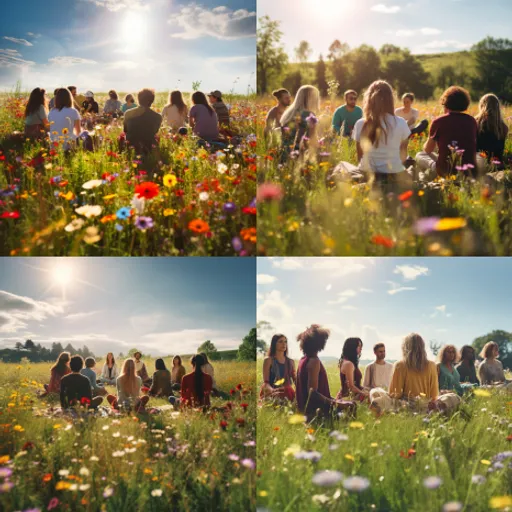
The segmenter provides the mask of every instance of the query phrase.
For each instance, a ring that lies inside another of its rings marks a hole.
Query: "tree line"
[[[6,348],[0,350],[0,361],[12,363],[20,362],[23,358],[33,362],[52,362],[56,360],[61,352],[67,351],[72,355],[79,355],[84,358],[91,357],[95,357],[94,353],[85,345],[81,348],[75,349],[69,342],[65,347],[59,342],[52,343],[50,348],[45,347],[29,339],[24,342],[16,342],[14,349]],[[214,344],[209,339],[199,346],[197,351],[206,353],[211,360],[232,359],[236,359],[240,361],[247,361],[256,360],[256,328],[252,328],[242,341],[238,348],[232,351],[218,351]],[[129,351],[127,355],[129,358],[138,350],[134,348]],[[233,352],[232,357],[224,358],[223,352]],[[125,354],[121,352],[116,356],[120,359],[125,358]]]
[[[317,86],[323,97],[338,95],[347,89],[353,89],[360,92],[376,79],[386,79],[400,95],[411,90],[418,99],[428,99],[439,95],[439,91],[456,84],[468,88],[475,100],[487,92],[492,92],[506,102],[512,102],[512,40],[488,37],[473,46],[470,53],[474,59],[475,75],[471,74],[460,65],[456,66],[449,64],[441,66],[432,73],[427,72],[419,58],[411,54],[410,50],[386,43],[378,50],[366,44],[351,49],[347,43],[336,40],[331,43],[325,55],[320,54],[315,64],[309,62],[312,52],[310,44],[303,39],[294,51],[296,64],[291,63],[282,43],[283,34],[279,27],[281,23],[264,16],[259,19],[259,26],[257,34],[257,90],[260,95],[268,94],[273,88],[286,87],[293,95],[301,85],[308,83]]]

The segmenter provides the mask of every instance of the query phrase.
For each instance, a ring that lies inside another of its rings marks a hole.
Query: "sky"
[[[329,45],[336,39],[348,43],[351,49],[365,43],[379,49],[385,43],[408,48],[415,54],[450,52],[468,49],[474,44],[488,36],[512,38],[510,19],[512,14],[512,2],[508,0],[411,0],[298,0],[291,2],[268,0],[258,0],[258,17],[265,15],[281,22],[280,28],[284,35],[282,40],[291,60],[295,60],[294,50],[301,40],[307,40],[313,49],[310,60],[316,61],[321,52],[326,58]]]
[[[255,272],[255,258],[72,258],[1,258],[0,266],[0,348],[14,348],[15,342],[28,339],[49,347],[51,342],[70,343],[76,348],[87,345],[98,357],[112,351],[116,355],[136,347],[145,354],[160,355],[187,354],[194,353],[200,344],[209,339],[219,350],[236,349],[255,324],[256,297]]]
[[[270,322],[272,329],[267,331],[259,330],[258,335],[268,342],[274,333],[283,333],[288,338],[290,354],[296,358],[302,357],[295,337],[310,325],[316,323],[331,329],[331,335],[321,356],[340,357],[343,341],[349,337],[360,337],[363,342],[362,359],[373,359],[373,345],[378,342],[385,343],[388,360],[400,359],[402,339],[411,332],[418,332],[428,345],[431,339],[443,344],[450,343],[460,347],[496,329],[511,331],[510,290],[506,284],[512,275],[512,258],[257,258],[257,320]]]
[[[76,85],[79,91],[107,92],[111,88],[126,92],[135,92],[144,86],[163,91],[179,88],[185,91],[192,91],[192,82],[201,81],[200,89],[208,92],[215,88],[227,92],[247,93],[249,86],[255,88],[256,0],[201,0],[194,2],[182,0],[33,0],[25,0],[10,3],[0,17],[0,89],[12,90],[19,79],[25,91],[39,86],[51,91],[60,86]]]

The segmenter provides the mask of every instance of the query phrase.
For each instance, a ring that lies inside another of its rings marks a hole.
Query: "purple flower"
[[[435,476],[431,476],[426,478],[423,480],[423,485],[427,488],[433,490],[437,489],[438,488],[442,485],[442,479],[439,477]]]
[[[5,467],[1,467],[0,470],[0,478],[4,478],[7,479],[13,474],[12,469]]]
[[[228,457],[231,461],[237,461],[239,460],[239,456],[235,454],[229,454]]]
[[[139,229],[143,231],[144,231],[153,227],[154,223],[152,217],[138,216],[135,221],[135,226]]]
[[[226,202],[223,206],[223,210],[228,213],[234,213],[236,210],[236,205],[232,202]]]
[[[8,481],[4,482],[5,483],[0,484],[0,494],[8,492],[14,487],[14,484],[12,482]]]
[[[297,459],[301,460],[310,460],[314,462],[318,462],[321,459],[322,455],[320,452],[316,451],[303,451],[295,453],[294,457]]]
[[[318,123],[318,119],[315,115],[314,113],[310,113],[310,115],[306,118],[306,122],[307,122],[312,125],[316,125]]]
[[[233,249],[237,252],[238,252],[243,248],[243,244],[240,238],[239,237],[235,237],[232,239],[232,243]]]
[[[254,461],[251,459],[247,458],[241,460],[241,464],[245,467],[249,469],[255,469],[256,465]]]
[[[425,217],[417,220],[414,227],[414,230],[417,235],[423,236],[435,230],[435,226],[436,226],[440,219],[437,217]]]

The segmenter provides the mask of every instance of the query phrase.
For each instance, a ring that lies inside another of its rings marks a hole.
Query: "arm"
[[[363,158],[363,151],[361,145],[359,141],[356,142],[356,147],[358,162]]]
[[[437,144],[436,142],[433,138],[429,137],[429,138],[424,145],[423,150],[427,153],[429,154],[435,151]]]
[[[268,135],[272,130],[276,115],[275,114],[275,107],[274,107],[267,113],[265,121],[265,125],[264,134]]]
[[[272,362],[271,356],[264,359],[263,368],[263,378],[264,384],[263,386],[264,394],[269,394],[273,392],[273,389],[269,382],[270,376],[270,370]]]
[[[429,399],[434,400],[438,397],[439,393],[439,382],[437,373],[437,369],[435,365],[431,365],[430,383],[429,390]]]
[[[367,395],[367,392],[364,391],[356,386],[354,380],[354,370],[355,368],[352,362],[348,361],[344,361],[342,367],[345,374],[348,387],[353,393],[357,395],[362,394]]]
[[[389,391],[389,393],[392,398],[396,398],[400,399],[403,395],[404,391],[405,378],[405,374],[403,370],[400,366],[395,365],[392,376]]]
[[[365,369],[363,383],[363,389],[370,389],[371,387],[370,379],[371,371],[371,365],[368,365]]]
[[[481,363],[478,368],[478,379],[480,380],[480,384],[483,385],[487,384],[487,379],[485,374],[485,370],[484,363]]]
[[[153,375],[152,382],[152,384],[149,391],[148,390],[148,394],[155,394],[157,389],[156,388],[156,371]]]
[[[341,124],[342,126],[341,112],[337,109],[334,114],[332,121],[332,127],[335,132],[339,135],[340,134]]]
[[[81,132],[80,116],[79,118],[74,121],[73,129],[76,136],[79,136]]]
[[[400,158],[402,162],[405,162],[408,156],[408,147],[409,139],[405,139],[400,145]]]
[[[320,369],[320,359],[315,359],[308,362],[308,381],[307,385],[309,390],[317,390],[318,386],[319,375]]]

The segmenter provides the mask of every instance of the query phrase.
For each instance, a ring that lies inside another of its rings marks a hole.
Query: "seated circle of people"
[[[93,408],[98,407],[103,400],[101,396],[97,396],[93,397],[91,384],[89,379],[80,372],[84,366],[84,361],[82,357],[78,355],[74,355],[70,359],[69,363],[71,372],[61,378],[60,385],[60,398],[61,408],[66,409],[75,405],[87,406]]]
[[[267,356],[264,360],[263,365],[263,384],[260,391],[260,397],[271,397],[275,399],[285,399],[291,401],[295,400],[295,391],[293,387],[296,383],[296,374],[294,361],[288,357],[288,345],[287,338],[282,334],[276,334],[272,337]]]

